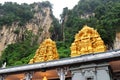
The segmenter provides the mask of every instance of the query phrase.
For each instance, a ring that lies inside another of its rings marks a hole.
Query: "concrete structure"
[[[77,79],[84,80],[112,80],[110,72],[108,67],[109,65],[104,63],[100,64],[99,63],[97,64],[89,64],[76,66],[72,68],[71,67],[72,76],[73,74],[72,79],[73,80],[79,80]]]
[[[91,54],[79,56],[78,57],[68,58],[57,60],[50,61],[46,62],[30,64],[26,65],[13,67],[7,68],[1,68],[0,71],[0,80],[42,80],[44,75],[45,76],[49,79],[47,80],[65,80],[65,78],[69,78],[69,80],[120,80],[120,50],[115,50],[117,51],[112,51],[101,53]],[[18,78],[15,78],[16,77]]]

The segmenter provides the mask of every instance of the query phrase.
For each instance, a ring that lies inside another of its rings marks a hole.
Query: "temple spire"
[[[106,47],[98,32],[92,28],[91,28],[86,25],[75,35],[75,39],[70,48],[71,48],[71,57],[82,55],[87,54],[93,53],[102,52],[106,51]]]
[[[42,62],[46,61],[59,59],[59,57],[56,46],[56,43],[49,38],[47,39],[46,39],[41,43],[39,47],[36,51],[35,56],[34,55],[33,59],[31,59],[29,63]]]

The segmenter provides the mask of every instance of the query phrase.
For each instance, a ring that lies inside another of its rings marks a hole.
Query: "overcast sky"
[[[12,2],[23,3],[28,3],[29,4],[35,2],[48,1],[50,1],[53,5],[53,13],[58,19],[60,14],[61,14],[64,7],[68,7],[70,9],[74,8],[72,7],[76,5],[79,0],[0,0],[0,3],[8,2]]]

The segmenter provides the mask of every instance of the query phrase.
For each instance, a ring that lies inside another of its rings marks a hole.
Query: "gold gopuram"
[[[80,31],[75,35],[75,39],[70,48],[71,50],[71,57],[82,55],[87,54],[93,53],[102,52],[106,51],[106,46],[105,46],[103,41],[100,36],[98,32],[92,28],[91,28],[86,25],[80,30],[82,31]]]
[[[59,59],[59,57],[56,46],[56,43],[49,38],[50,39],[45,39],[40,45],[40,46],[36,51],[35,55],[33,59],[31,59],[29,63],[31,64],[37,62],[42,62],[46,61]]]

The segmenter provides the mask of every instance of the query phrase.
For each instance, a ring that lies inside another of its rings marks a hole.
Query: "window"
[[[87,80],[93,80],[93,78],[87,78]]]

